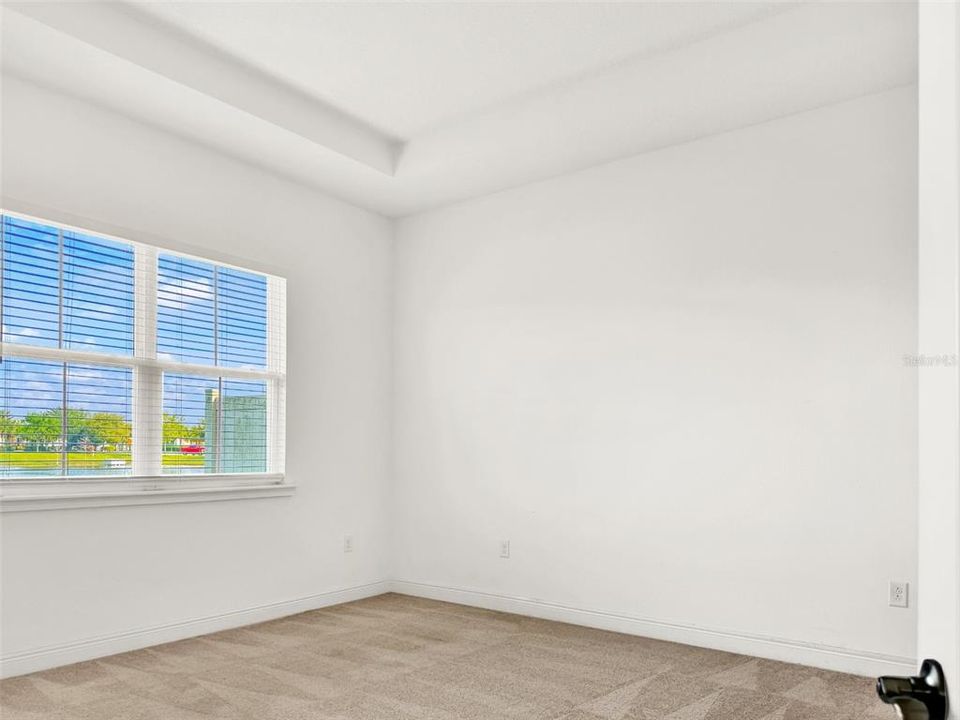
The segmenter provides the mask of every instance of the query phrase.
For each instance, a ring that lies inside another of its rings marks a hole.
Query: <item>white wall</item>
[[[288,479],[300,486],[292,497],[180,505],[4,514],[2,518],[2,656],[21,659],[15,670],[74,659],[84,653],[115,651],[119,646],[208,630],[210,624],[123,639],[114,635],[305,598],[306,605],[324,602],[316,594],[383,581],[386,576],[384,545],[388,516],[385,505],[390,453],[390,291],[392,228],[389,222],[92,106],[15,81],[6,81],[3,90],[2,193],[9,199],[185,243],[203,252],[224,253],[271,266],[288,277]],[[343,554],[343,534],[354,535],[355,552]],[[226,618],[223,622],[243,624],[258,614]],[[295,604],[262,612],[288,612],[303,606]],[[82,643],[75,656],[63,649],[72,643]]]
[[[887,580],[916,581],[917,377],[901,360],[916,349],[916,89],[911,86],[629,159],[403,220],[398,227],[395,290],[395,575],[410,592],[465,599],[862,672],[909,668],[915,653],[915,612],[887,607]],[[512,558],[499,558],[499,540],[511,540]]]
[[[202,624],[138,635],[137,631],[281,603],[273,611],[326,601],[322,593],[398,578],[402,589],[491,604],[525,598],[544,602],[512,607],[549,615],[548,603],[596,613],[558,616],[866,672],[913,661],[915,613],[886,607],[887,579],[916,580],[916,378],[900,360],[916,348],[915,90],[903,89],[645,155],[401,221],[395,258],[389,222],[162,133],[35,86],[7,80],[3,89],[2,194],[19,202],[271,265],[289,277],[288,475],[299,487],[293,498],[2,515],[2,654],[35,666],[208,628]],[[513,557],[500,560],[498,541],[509,538]],[[354,535],[355,553],[342,553],[342,536]],[[223,618],[239,625],[256,613]],[[391,445],[391,385],[396,391]]]

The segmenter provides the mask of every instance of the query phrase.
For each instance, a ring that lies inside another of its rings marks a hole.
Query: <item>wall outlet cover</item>
[[[892,607],[907,608],[909,601],[909,583],[902,581],[890,581],[889,588],[889,605]]]

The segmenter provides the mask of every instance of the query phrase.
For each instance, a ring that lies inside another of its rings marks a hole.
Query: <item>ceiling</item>
[[[88,3],[11,3],[3,5],[3,74],[74,95],[384,215],[400,216],[658,148],[916,81],[916,7],[909,3],[644,2],[638,3],[338,3],[302,2]]]
[[[786,7],[767,3],[382,3],[163,3],[138,3],[139,10],[205,42],[223,52],[344,111],[386,134],[405,140],[503,102],[586,75],[625,59],[651,55],[760,18]]]

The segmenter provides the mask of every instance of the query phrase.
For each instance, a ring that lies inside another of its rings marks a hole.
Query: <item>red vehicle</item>
[[[204,446],[194,445],[187,445],[180,448],[181,453],[186,454],[202,454],[205,450]]]

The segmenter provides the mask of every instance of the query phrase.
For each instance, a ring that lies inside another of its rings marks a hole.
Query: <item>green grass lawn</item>
[[[57,452],[6,451],[0,453],[0,465],[19,467],[41,470],[55,468],[59,466],[61,455]],[[113,460],[121,460],[131,463],[131,453],[115,452],[89,453],[82,452],[67,452],[68,467],[77,468],[100,468],[108,461]],[[163,466],[195,467],[204,466],[204,457],[198,454],[164,453],[162,457]]]

